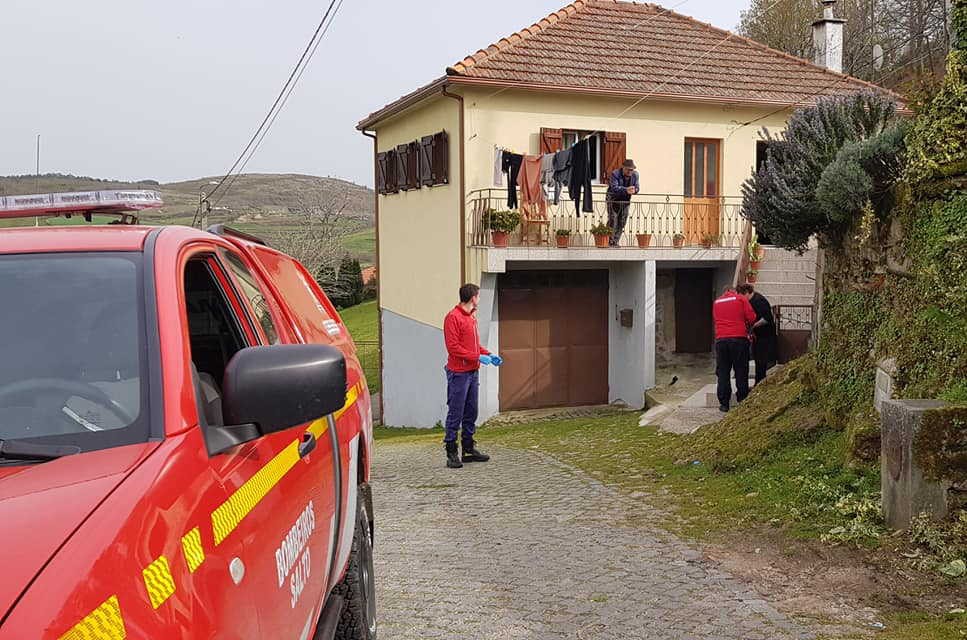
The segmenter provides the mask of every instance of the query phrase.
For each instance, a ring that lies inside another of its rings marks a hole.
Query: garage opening
[[[515,271],[500,275],[498,285],[499,341],[505,363],[500,370],[499,406],[501,411],[550,407],[608,404],[608,270],[555,270],[551,271]]]

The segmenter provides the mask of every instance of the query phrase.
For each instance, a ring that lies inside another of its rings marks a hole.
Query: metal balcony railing
[[[620,243],[621,247],[638,247],[637,234],[651,234],[649,247],[670,248],[676,246],[676,235],[683,246],[694,248],[708,244],[715,247],[738,248],[742,246],[746,221],[741,215],[741,197],[724,197],[696,199],[664,194],[643,194],[633,197],[629,209],[627,222]],[[589,229],[600,223],[608,224],[608,205],[604,188],[594,190],[593,201],[594,212],[577,214],[575,203],[566,198],[566,190],[558,204],[548,203],[547,219],[540,243],[555,246],[555,231],[561,228],[571,231],[569,247],[593,247],[595,243]],[[489,210],[506,210],[507,189],[494,188],[473,191],[468,194],[466,231],[468,246],[491,246],[491,231],[484,226],[484,215]],[[538,245],[537,224],[532,223],[518,228],[509,238],[510,246]],[[524,231],[528,226],[531,231],[525,236]]]

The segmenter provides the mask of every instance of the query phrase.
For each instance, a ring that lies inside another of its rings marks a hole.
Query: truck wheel
[[[377,635],[376,604],[372,538],[365,500],[359,500],[354,534],[347,572],[343,580],[332,591],[344,598],[345,604],[335,635],[336,640],[375,640]]]

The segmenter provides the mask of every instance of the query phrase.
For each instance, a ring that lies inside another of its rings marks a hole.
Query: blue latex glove
[[[502,365],[503,363],[503,359],[498,355],[492,355],[491,358],[491,364],[494,366],[498,367]]]
[[[481,364],[486,365],[492,364],[492,357],[488,355],[479,355],[479,360]]]

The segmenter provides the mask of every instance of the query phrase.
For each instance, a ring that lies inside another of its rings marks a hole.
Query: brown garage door
[[[500,410],[603,404],[608,402],[608,273],[604,270],[576,271],[518,271],[501,274],[498,283],[499,343],[505,364],[500,368]]]

